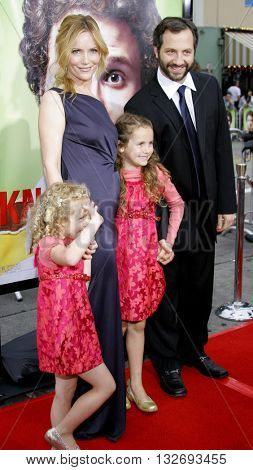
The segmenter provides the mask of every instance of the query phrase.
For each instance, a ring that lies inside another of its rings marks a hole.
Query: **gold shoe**
[[[127,394],[126,396],[126,410],[129,410],[131,408],[131,404],[130,399],[129,401]]]
[[[130,401],[135,403],[138,408],[139,409],[143,412],[149,412],[147,413],[155,412],[159,409],[158,408],[155,402],[149,397],[147,399],[143,400],[138,400],[135,396],[132,390],[130,383],[130,381],[128,381],[127,394],[127,396]]]
[[[45,439],[54,450],[70,450],[70,449],[64,441],[62,437],[56,428],[51,428],[45,433],[44,437]],[[80,449],[78,445],[76,448],[76,449]]]

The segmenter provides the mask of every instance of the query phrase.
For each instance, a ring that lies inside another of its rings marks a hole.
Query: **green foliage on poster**
[[[177,16],[182,17],[183,5],[183,0],[156,0],[156,4],[159,12],[162,18],[166,17],[167,16]]]

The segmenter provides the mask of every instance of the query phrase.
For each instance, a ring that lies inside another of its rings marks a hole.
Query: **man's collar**
[[[193,91],[196,91],[196,87],[193,80],[192,76],[190,72],[188,72],[183,83],[176,82],[165,76],[161,71],[160,66],[157,71],[157,78],[159,83],[162,87],[162,88],[166,89],[166,93],[169,99],[171,99],[174,94],[182,84],[189,88]]]

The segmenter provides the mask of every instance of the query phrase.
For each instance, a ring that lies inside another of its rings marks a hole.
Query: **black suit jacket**
[[[217,214],[227,214],[236,212],[235,184],[231,142],[223,99],[217,80],[212,76],[202,73],[191,72],[197,91],[192,91],[199,145],[203,169],[204,180],[210,213],[208,229],[210,236],[215,237],[215,230],[217,219]],[[182,118],[173,101],[169,99],[160,86],[156,76],[133,97],[125,106],[125,111],[145,116],[150,119],[153,124],[156,144],[160,158],[165,167],[171,172],[172,180],[180,194],[186,203],[186,210],[188,210],[194,197],[194,192],[193,188],[194,180],[191,173],[191,152]]]

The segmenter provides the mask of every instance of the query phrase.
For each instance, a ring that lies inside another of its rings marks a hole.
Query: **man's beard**
[[[194,61],[190,64],[185,63],[185,67],[182,71],[182,73],[181,75],[175,74],[163,63],[160,60],[160,58],[158,59],[160,68],[162,71],[169,79],[173,81],[180,82],[184,79],[188,72],[192,69],[194,65]],[[170,63],[166,65],[172,65],[172,63]]]

